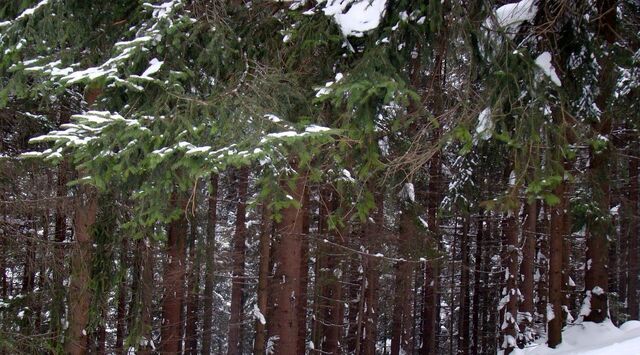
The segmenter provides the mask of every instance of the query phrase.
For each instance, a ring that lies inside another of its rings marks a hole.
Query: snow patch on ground
[[[640,354],[640,321],[630,321],[623,324],[618,328],[609,320],[599,324],[591,322],[585,322],[567,326],[563,332],[563,342],[555,349],[551,349],[545,344],[536,345],[529,348],[521,349],[517,349],[511,354],[518,355],[632,355],[636,355]]]

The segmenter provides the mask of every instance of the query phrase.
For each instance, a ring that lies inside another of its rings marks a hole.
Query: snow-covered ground
[[[630,321],[623,324],[618,328],[609,321],[599,324],[588,322],[568,326],[563,333],[563,342],[555,349],[550,349],[544,344],[521,350],[518,349],[514,354],[519,355],[632,355],[640,355],[640,321]]]

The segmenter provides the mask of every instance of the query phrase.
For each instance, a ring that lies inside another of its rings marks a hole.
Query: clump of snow
[[[149,76],[159,71],[164,62],[160,61],[156,58],[152,58],[149,63],[150,65],[141,75],[141,77],[146,78],[151,77]]]
[[[538,56],[535,60],[535,64],[542,70],[545,75],[549,77],[552,82],[556,85],[560,87],[561,86],[561,82],[551,62],[551,54],[548,52],[544,52]]]
[[[498,26],[507,29],[509,33],[515,33],[520,25],[525,22],[532,22],[537,12],[536,0],[523,0],[521,1],[501,6],[495,10],[495,18]]]
[[[340,28],[343,35],[361,37],[366,32],[376,28],[380,23],[381,19],[384,15],[386,4],[386,0],[328,0],[326,5],[323,10],[324,14],[328,16],[332,16]]]
[[[492,135],[494,125],[491,116],[491,108],[486,108],[478,115],[478,123],[476,128],[476,132],[482,140],[486,140],[490,139]]]
[[[266,320],[264,316],[260,310],[257,305],[254,304],[253,313],[254,317],[263,325],[266,325]]]

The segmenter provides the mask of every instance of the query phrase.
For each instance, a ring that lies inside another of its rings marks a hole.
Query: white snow
[[[146,78],[151,77],[149,76],[159,71],[164,62],[160,61],[156,58],[152,58],[149,63],[150,65],[141,75],[141,77]]]
[[[254,304],[253,313],[254,316],[262,325],[266,325],[266,320],[264,316],[256,304]]]
[[[415,202],[415,191],[413,183],[406,183],[403,187],[402,193],[403,197],[407,199],[412,202]]]
[[[326,5],[323,10],[325,16],[332,16],[340,28],[343,35],[359,37],[363,36],[364,32],[374,29],[379,25],[381,19],[384,14],[386,6],[386,0],[328,0]]]
[[[609,320],[599,324],[588,322],[584,322],[581,324],[568,325],[563,332],[562,336],[563,342],[555,349],[551,349],[545,344],[541,344],[523,349],[517,349],[511,354],[518,355],[619,355],[636,355],[640,353],[640,321],[630,321],[623,324],[618,328]]]
[[[561,86],[561,82],[551,62],[551,54],[548,52],[544,52],[538,56],[535,60],[535,64],[542,70],[545,75],[549,77],[552,82],[556,85],[560,87]]]
[[[535,4],[536,0],[523,0],[518,2],[504,5],[496,9],[495,14],[496,20],[499,27],[508,28],[510,33],[511,32],[515,33],[520,24],[524,22],[532,22],[537,12],[537,7]]]
[[[491,108],[486,108],[478,115],[478,123],[476,128],[476,132],[482,140],[486,140],[490,139],[492,135],[493,127],[494,127],[493,122],[491,118]]]

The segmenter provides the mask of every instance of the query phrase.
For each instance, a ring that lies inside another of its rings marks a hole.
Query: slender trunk
[[[86,329],[89,319],[89,308],[92,296],[90,287],[92,248],[91,228],[96,219],[97,208],[97,199],[95,191],[88,187],[82,186],[75,205],[74,230],[76,239],[73,247],[71,259],[71,276],[69,284],[69,297],[68,301],[69,309],[68,319],[69,325],[64,344],[64,351],[68,354],[83,354],[87,352],[87,333]]]
[[[119,286],[116,322],[116,337],[115,350],[116,354],[124,354],[124,341],[126,318],[126,302],[128,286],[127,283],[127,271],[129,267],[128,262],[128,237],[123,237],[121,241],[120,264],[120,276],[121,278]]]
[[[505,307],[502,320],[503,338],[501,348],[504,349],[504,354],[507,355],[515,350],[518,329],[517,325],[518,297],[519,293],[516,276],[518,275],[518,242],[517,223],[516,218],[513,212],[509,212],[503,219],[503,231],[506,244],[505,247],[505,274],[506,286],[505,291],[502,296],[501,305]]]
[[[309,239],[306,237],[309,235],[310,227],[310,196],[309,189],[306,188],[303,196],[302,215],[303,221],[302,232],[303,234],[301,246],[300,273],[300,288],[298,292],[299,298],[299,302],[296,304],[297,308],[296,312],[298,316],[298,337],[297,354],[304,354],[306,347],[306,332],[307,326],[306,322],[307,302],[307,294],[309,270],[308,271],[309,255]]]
[[[374,355],[376,350],[377,330],[379,309],[378,311],[379,265],[379,258],[369,256],[365,256],[365,267],[366,286],[365,291],[364,336],[362,348],[362,355]],[[383,229],[384,223],[384,192],[376,189],[373,185],[374,197],[376,204],[376,209],[373,215],[373,222],[367,220],[365,227],[367,241],[370,247],[370,253],[374,253],[380,250],[380,234]]]
[[[562,342],[562,329],[563,325],[562,318],[562,281],[563,234],[564,230],[563,226],[565,209],[565,186],[564,182],[555,187],[554,194],[559,197],[561,202],[557,205],[551,208],[550,236],[549,241],[550,246],[549,253],[549,295],[547,308],[548,336],[548,346],[554,348]]]
[[[154,245],[152,240],[150,238],[143,240],[138,244],[141,263],[140,294],[140,304],[141,308],[140,321],[140,348],[137,354],[144,355],[148,355],[152,353],[152,348],[151,344],[152,340],[152,324],[153,320],[152,315],[153,300],[154,280]]]
[[[461,265],[460,288],[459,297],[460,307],[458,327],[458,354],[465,355],[469,355],[469,318],[470,314],[469,303],[469,298],[470,278],[469,271],[470,267],[469,252],[469,235],[468,237],[469,226],[468,217],[464,216],[461,244]]]
[[[520,306],[521,319],[520,328],[519,347],[522,347],[534,340],[533,331],[534,299],[534,268],[535,256],[536,234],[537,210],[536,201],[531,201],[526,206],[526,217],[523,230],[523,244],[521,269],[522,281],[520,289],[522,293],[522,302]]]
[[[64,297],[65,292],[63,284],[65,277],[65,256],[64,243],[66,239],[67,221],[67,217],[64,209],[65,201],[67,194],[67,171],[68,167],[65,159],[59,165],[57,171],[56,194],[56,199],[54,229],[54,260],[52,280],[53,282],[53,295],[51,315],[52,330],[54,334],[53,348],[57,348],[60,333],[62,333],[62,326],[64,315]],[[6,276],[3,269],[3,288],[4,296],[6,296]]]
[[[329,257],[328,253],[329,245],[323,242],[318,242],[316,248],[315,283],[315,292],[316,296],[314,304],[314,318],[312,330],[312,342],[314,347],[322,347],[324,342],[329,307],[327,297],[328,289],[327,287],[328,281],[327,265]],[[336,207],[334,203],[337,202],[331,198],[331,189],[325,186],[320,189],[319,217],[318,218],[318,234],[324,238],[330,239],[330,233],[328,229],[328,218],[331,213],[335,212]]]
[[[181,210],[178,218],[170,222],[167,229],[166,259],[163,280],[164,293],[162,301],[162,316],[161,339],[160,347],[162,352],[167,353],[178,353],[182,343],[181,334],[182,322],[181,315],[184,293],[185,257],[185,242],[187,231],[187,224],[185,216],[185,198],[178,197],[179,193],[174,192],[170,202],[171,207]]]
[[[324,293],[322,297],[325,299],[325,307],[323,331],[324,339],[322,346],[322,351],[330,354],[340,354],[340,342],[342,335],[344,316],[344,305],[342,299],[342,268],[340,250],[330,245],[324,250],[327,254],[325,267],[326,271],[322,277],[325,283]],[[347,232],[345,227],[336,227],[331,233],[333,242],[339,244],[344,244]],[[330,210],[337,211],[343,218],[344,215],[340,205],[340,197],[336,190],[331,190],[331,205]]]
[[[584,320],[599,323],[604,321],[609,316],[608,305],[608,230],[609,226],[600,219],[592,223],[587,229],[587,250],[586,254],[587,262],[585,274],[585,290],[584,309],[589,311],[582,314],[584,316]],[[609,187],[607,177],[607,162],[609,155],[597,154],[592,154],[591,170],[598,182],[598,186],[595,189],[598,195],[595,199],[602,213],[608,213],[609,209]]]
[[[277,231],[280,235],[280,239],[276,254],[276,270],[274,278],[277,282],[274,298],[273,324],[270,331],[271,337],[275,343],[275,354],[289,354],[298,346],[298,318],[295,313],[299,299],[297,293],[300,288],[300,281],[301,273],[300,269],[303,232],[303,213],[292,204],[280,211],[281,219],[277,227]],[[286,178],[282,178],[281,185],[286,194],[299,203],[303,202],[307,179],[305,174],[299,174],[295,179],[295,185],[290,187]],[[297,163],[293,160],[291,164],[293,169],[297,169]]]
[[[472,307],[473,311],[472,316],[472,332],[471,336],[472,342],[470,351],[472,355],[478,355],[482,349],[480,346],[482,334],[481,318],[480,317],[481,312],[480,305],[480,298],[483,288],[483,264],[484,226],[483,211],[480,211],[478,218],[476,240],[474,272],[474,281],[472,303]]]
[[[539,323],[546,325],[547,321],[546,319],[548,296],[548,283],[549,243],[548,239],[549,225],[549,220],[548,213],[549,207],[545,204],[541,204],[541,207],[544,206],[543,217],[538,225],[536,229],[538,235],[536,259],[537,271],[536,275],[537,279],[536,292],[538,297],[538,301],[536,305],[536,311]]]
[[[265,200],[262,204],[262,220],[260,234],[260,255],[257,300],[257,306],[261,316],[258,316],[255,323],[256,329],[256,334],[254,342],[254,354],[259,355],[265,354],[266,338],[266,319],[264,319],[264,315],[268,314],[267,310],[268,304],[268,296],[270,269],[270,243],[272,227],[272,222],[269,201]]]
[[[237,173],[236,188],[237,186],[237,198],[235,228],[233,240],[233,248],[232,261],[233,259],[231,298],[230,315],[228,337],[228,355],[237,355],[241,353],[242,333],[243,311],[245,275],[246,229],[245,223],[246,221],[246,205],[248,182],[248,168],[241,168]]]
[[[208,202],[207,235],[205,256],[206,254],[205,269],[205,280],[203,302],[202,347],[201,354],[206,355],[212,353],[211,344],[213,329],[213,291],[215,280],[215,254],[216,248],[215,233],[215,229],[217,221],[217,210],[218,174],[212,174],[210,178],[210,188]]]
[[[189,222],[190,226],[189,253],[189,261],[190,269],[188,275],[187,302],[186,313],[185,338],[185,354],[197,354],[199,334],[198,331],[198,316],[200,289],[200,255],[198,251],[200,244],[198,241],[198,232],[197,213],[193,214]],[[194,196],[193,203],[196,204],[196,199]]]
[[[638,195],[639,191],[638,184],[638,158],[630,158],[628,167],[629,171],[629,189],[628,187],[630,211],[628,223],[630,227],[627,235],[628,241],[628,266],[627,295],[626,295],[630,320],[638,320],[640,316],[639,311],[638,286],[638,275],[640,270],[638,260],[639,245],[638,240],[639,235],[638,220]]]
[[[425,270],[423,290],[423,308],[422,315],[423,321],[422,326],[423,342],[421,350],[421,355],[433,355],[437,354],[437,332],[439,331],[438,316],[438,306],[439,266],[437,260],[429,261],[425,264]],[[442,184],[442,179],[439,154],[437,153],[431,158],[429,169],[430,180],[429,185],[429,196],[427,210],[427,218],[429,233],[427,247],[436,252],[439,250],[440,239],[439,220],[437,217],[437,212],[442,196],[441,190]]]

